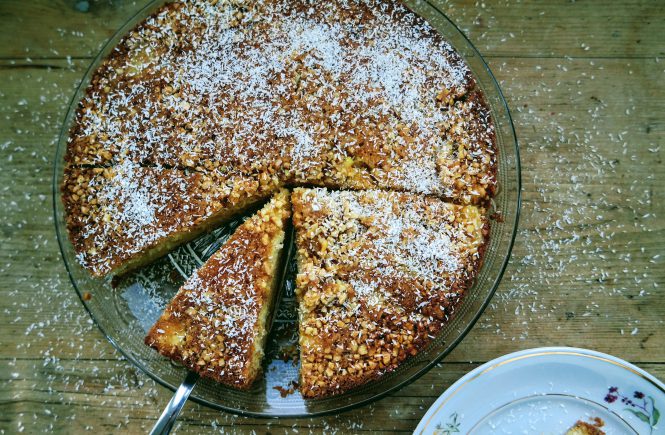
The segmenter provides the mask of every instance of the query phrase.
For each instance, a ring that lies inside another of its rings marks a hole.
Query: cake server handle
[[[172,398],[167,405],[160,417],[151,431],[149,435],[166,435],[170,433],[174,424],[196,383],[199,377],[198,373],[192,372],[188,372],[187,376],[177,390]]]

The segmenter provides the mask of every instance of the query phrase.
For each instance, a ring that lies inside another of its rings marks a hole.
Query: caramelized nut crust
[[[198,0],[165,5],[128,34],[96,71],[77,113],[68,148],[67,161],[74,165],[112,165],[127,159],[137,163],[201,170],[233,169],[247,176],[276,178],[283,182],[352,189],[380,188],[437,195],[463,203],[479,203],[490,197],[495,185],[496,159],[494,128],[489,111],[466,64],[428,23],[394,0],[335,0],[315,5],[305,0],[271,0],[260,2]]]
[[[330,192],[324,189],[297,189],[293,199],[298,242],[302,394],[308,398],[337,394],[386,374],[427,345],[447,321],[480,267],[489,231],[484,209],[496,192],[497,157],[495,130],[489,107],[465,62],[434,28],[396,0],[333,0],[314,4],[308,0],[193,0],[166,4],[128,33],[96,71],[78,108],[68,144],[62,194],[69,234],[81,264],[97,277],[121,272],[142,265],[287,186],[311,186],[358,191]],[[248,321],[242,335],[232,335],[229,328],[214,332],[206,318],[232,319],[226,309],[241,303],[218,290],[214,268],[221,265],[219,257],[215,266],[205,266],[181,291],[145,342],[194,370],[228,384],[246,389],[255,375],[257,348],[256,322]],[[273,234],[267,231],[251,240],[258,246],[272,247]],[[269,277],[256,275],[252,292],[269,284]],[[267,305],[255,302],[249,320]],[[210,298],[199,289],[213,287]],[[231,351],[228,343],[239,342]]]
[[[279,188],[273,184],[262,184],[249,177],[234,173],[201,172],[153,167],[141,167],[129,160],[112,167],[84,168],[68,167],[63,182],[62,195],[66,216],[66,225],[79,262],[95,276],[102,276],[112,273],[120,273],[148,262],[166,253],[179,244],[189,240],[216,223],[229,219],[249,206],[268,197]]]
[[[450,318],[480,267],[488,232],[488,225],[484,210],[476,206],[452,205],[437,199],[405,193],[378,191],[332,191],[300,188],[295,190],[292,198],[298,257],[297,291],[300,306],[301,392],[305,397],[322,397],[341,393],[377,378],[390,371],[425,347]]]

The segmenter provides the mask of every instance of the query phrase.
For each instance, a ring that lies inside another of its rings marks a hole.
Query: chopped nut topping
[[[295,193],[294,218],[298,231],[298,262],[297,293],[300,300],[303,392],[306,397],[337,394],[392,370],[428,343],[450,316],[479,268],[488,228],[484,207],[496,192],[497,164],[495,131],[490,109],[464,61],[429,24],[395,0],[331,0],[312,7],[304,0],[266,0],[261,2],[194,0],[167,3],[127,34],[94,74],[79,108],[69,138],[62,192],[68,230],[80,263],[96,276],[119,273],[146,263],[287,186],[313,186],[364,191],[359,193],[300,189]],[[249,343],[260,307],[250,301],[245,324],[229,325],[240,313],[227,311],[240,303],[205,287],[196,294],[205,267],[181,290],[171,308],[183,323],[167,328],[177,318],[166,316],[160,334],[170,337],[158,350],[212,377],[240,386],[250,378],[235,342]],[[284,216],[262,214],[244,224],[258,251],[273,247],[273,234],[262,230],[284,231]],[[270,288],[271,264],[256,265],[251,290]]]
[[[300,303],[300,334],[301,360],[310,362],[301,369],[301,393],[306,397],[320,397],[340,393],[392,371],[409,356],[414,355],[427,344],[450,318],[480,266],[488,232],[488,225],[485,210],[475,206],[461,206],[449,204],[437,199],[404,193],[380,191],[336,191],[297,188],[292,196],[296,234],[298,267],[297,292]],[[320,250],[322,240],[326,241],[326,250]]]
[[[214,5],[201,0],[165,5],[130,32],[97,70],[78,111],[68,146],[67,161],[74,165],[114,165],[128,159],[136,163],[202,171],[225,166],[255,180],[357,189],[378,188],[438,195],[464,203],[481,203],[493,194],[496,182],[496,158],[493,123],[486,104],[462,58],[427,23],[394,0],[334,0],[313,8],[301,0],[270,0],[243,5],[225,0]]]

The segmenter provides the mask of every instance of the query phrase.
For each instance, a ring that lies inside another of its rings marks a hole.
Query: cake
[[[71,167],[66,170],[62,189],[67,228],[79,261],[94,277],[115,274],[146,264],[214,226],[246,210],[253,205],[267,198],[279,188],[269,183],[265,184],[239,173],[201,172],[159,167],[142,167],[130,161],[110,167]]]
[[[408,357],[416,354],[432,340],[449,319],[455,306],[464,295],[480,265],[489,227],[483,209],[472,205],[453,205],[437,199],[408,193],[377,191],[337,191],[298,188],[293,193],[293,219],[297,243],[299,319],[301,376],[300,390],[304,397],[319,397],[342,393],[393,370]]]
[[[489,232],[487,212],[497,188],[497,140],[490,107],[466,63],[432,26],[396,0],[336,0],[314,3],[308,0],[193,0],[165,3],[127,33],[94,72],[75,113],[67,144],[62,192],[67,230],[80,264],[96,277],[122,274],[147,263],[237,215],[246,213],[274,195],[283,203],[284,188],[293,189],[298,252],[298,287],[303,396],[311,398],[339,394],[390,372],[410,356],[422,350],[444,326],[479,271]],[[156,325],[146,342],[188,367],[244,389],[251,375],[237,371],[225,379],[204,357],[216,348],[191,349],[181,333]],[[184,299],[209,287],[202,279],[218,266],[205,266],[181,291],[160,322],[182,331],[203,318],[185,317],[177,324],[175,314],[194,307]],[[254,327],[249,325],[235,340],[257,340]]]
[[[124,37],[95,73],[77,112],[66,159],[74,165],[112,165],[127,159],[141,164],[205,170],[230,166],[247,174],[265,173],[291,184],[312,184],[345,189],[383,188],[439,195],[465,202],[479,202],[490,197],[496,185],[496,158],[493,127],[486,104],[465,62],[429,24],[396,1],[338,0],[312,5],[304,0],[274,0],[255,2],[201,0],[166,4]],[[462,144],[454,127],[467,128]]]
[[[223,211],[201,211],[200,219],[181,219],[181,225],[161,229],[159,242],[130,248],[131,254],[109,258],[103,247],[93,248],[85,238],[100,232],[106,234],[108,223],[93,215],[83,225],[75,207],[66,207],[72,214],[69,232],[82,264],[98,276],[124,271],[143,263],[135,258],[151,259],[230,215],[237,215],[281,186],[319,186],[337,189],[383,189],[434,195],[459,204],[484,204],[492,197],[496,187],[496,152],[494,127],[487,105],[466,64],[445,40],[426,22],[396,1],[335,0],[312,7],[306,0],[273,0],[257,2],[199,0],[166,4],[127,34],[96,71],[77,110],[66,153],[65,202],[70,189],[85,190],[92,180],[77,173],[127,166],[136,167],[147,185],[161,183],[171,175],[185,191],[197,191],[199,179],[207,177],[227,188],[255,191],[243,193],[237,203],[223,199]],[[264,192],[253,186],[271,186]],[[82,200],[95,200],[94,192]]]
[[[198,269],[184,284],[145,338],[145,343],[161,353],[203,376],[239,389],[248,389],[260,373],[264,347],[269,327],[269,320],[279,281],[279,260],[283,245],[287,221],[290,215],[289,192],[283,189],[273,197],[268,204],[238,227],[229,240]]]
[[[574,426],[569,429],[566,433],[566,435],[605,435],[605,432],[600,428],[604,426],[604,422],[599,418],[595,418],[593,424],[578,420]]]

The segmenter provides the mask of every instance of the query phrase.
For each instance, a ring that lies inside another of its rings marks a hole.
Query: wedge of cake
[[[301,379],[300,390],[303,396],[311,398],[338,394],[363,384],[393,370],[408,357],[414,355],[432,340],[450,317],[480,268],[489,228],[484,209],[474,206],[453,205],[434,198],[413,194],[383,191],[337,191],[297,188],[292,197],[298,261],[297,292],[299,302]]]
[[[271,313],[279,278],[278,267],[285,234],[285,227],[290,214],[289,193],[285,189],[278,193],[257,213],[241,224],[225,244],[184,284],[145,338],[145,342],[163,355],[181,363],[189,369],[227,385],[241,389],[248,389],[261,371],[261,362],[269,325],[268,319]]]
[[[592,423],[588,423],[581,420],[578,420],[574,426],[569,429],[566,433],[566,435],[605,435],[605,432],[601,429],[604,425],[604,422],[599,417],[594,418]]]
[[[142,167],[129,160],[115,166],[104,168],[67,168],[62,188],[62,197],[66,213],[67,229],[79,261],[94,277],[117,274],[148,263],[206,230],[264,200],[278,190],[279,186],[268,179],[258,179],[231,172],[211,171],[203,172],[155,167]]]

